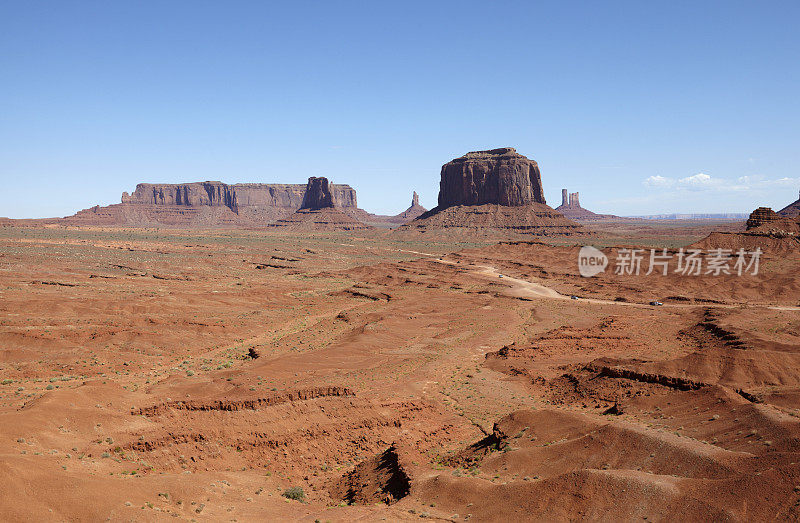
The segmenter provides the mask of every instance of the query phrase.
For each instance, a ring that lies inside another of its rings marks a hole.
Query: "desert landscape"
[[[538,165],[510,147],[469,153],[442,166],[438,207],[426,212],[415,197],[405,216],[376,218],[356,206],[355,190],[315,177],[292,189],[290,204],[255,198],[268,190],[249,187],[251,203],[241,224],[242,192],[214,183],[139,188],[119,204],[53,220],[6,220],[0,230],[0,453],[4,487],[0,492],[1,520],[274,520],[351,521],[435,519],[449,521],[694,519],[737,520],[796,519],[800,514],[800,291],[797,213],[757,209],[747,223],[626,219],[580,211],[573,221],[545,204]],[[608,270],[588,279],[579,273],[579,249],[594,244],[612,260],[632,249],[673,255],[686,249],[763,249],[758,273],[681,275],[676,258],[652,274]],[[255,217],[269,215],[273,222],[259,226]]]
[[[800,39],[800,2],[534,2],[422,1],[42,2],[0,2],[0,501],[0,523],[189,522],[707,522],[800,521]]]

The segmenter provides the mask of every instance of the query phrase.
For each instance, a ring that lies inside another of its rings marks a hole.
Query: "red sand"
[[[577,274],[577,246],[524,242],[499,243],[465,238],[406,239],[376,230],[292,234],[286,231],[166,231],[135,229],[18,228],[11,225],[0,229],[0,396],[0,520],[196,519],[255,520],[419,520],[421,516],[456,521],[607,519],[796,519],[800,494],[800,286],[796,272],[800,253],[782,244],[766,250],[758,276],[600,276],[586,280]],[[674,245],[676,236],[709,249],[718,239],[644,225],[634,233],[621,229],[590,239],[599,244]],[[750,237],[729,236],[725,245],[751,247]],[[304,501],[283,497],[291,487],[302,487]],[[606,249],[612,260],[620,249]]]

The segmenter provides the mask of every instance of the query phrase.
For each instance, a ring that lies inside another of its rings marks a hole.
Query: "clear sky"
[[[312,174],[356,187],[361,208],[391,215],[408,207],[413,189],[427,208],[436,205],[440,165],[471,150],[510,146],[540,163],[548,204],[559,205],[561,187],[580,192],[582,206],[598,212],[628,214],[679,212],[748,212],[760,204],[780,208],[798,198],[800,175],[800,1],[707,1],[397,2],[139,1],[0,1],[0,217],[59,217],[93,205],[115,203],[138,183],[203,181],[304,183]]]

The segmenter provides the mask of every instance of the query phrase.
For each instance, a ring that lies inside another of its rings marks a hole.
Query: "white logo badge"
[[[602,251],[592,246],[584,246],[579,250],[578,261],[579,271],[582,277],[592,277],[604,271],[608,265],[608,258]]]

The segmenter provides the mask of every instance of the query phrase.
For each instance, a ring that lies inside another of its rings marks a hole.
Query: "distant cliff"
[[[136,189],[132,194],[122,193],[122,203],[151,205],[228,207],[235,212],[244,207],[281,207],[293,210],[301,207],[307,188],[306,184],[234,184],[230,185],[216,181],[179,184],[138,184]],[[330,184],[334,205],[342,208],[357,207],[356,191],[348,185]]]
[[[209,227],[261,227],[293,213],[303,205],[307,190],[307,184],[227,184],[216,181],[179,184],[138,184],[133,194],[122,193],[121,203],[104,207],[98,206],[81,211],[72,216],[64,218],[62,222],[79,225],[113,225],[160,226],[202,228]],[[358,212],[356,191],[348,185],[329,184],[329,192],[334,205],[349,213]]]
[[[615,220],[620,219],[620,217],[614,215],[598,214],[583,208],[580,204],[578,192],[568,193],[567,189],[562,189],[562,204],[554,209],[570,219],[580,221]]]

